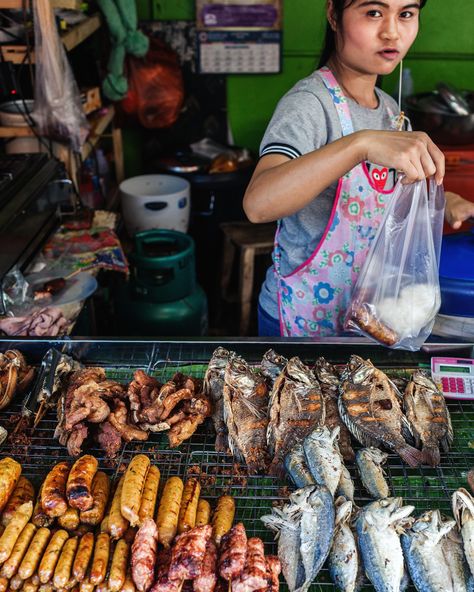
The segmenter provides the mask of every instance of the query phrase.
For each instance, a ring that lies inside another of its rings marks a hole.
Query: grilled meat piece
[[[101,398],[106,399],[124,398],[126,394],[126,391],[123,385],[113,380],[108,380],[108,379],[98,383],[97,391]]]
[[[70,433],[66,433],[66,440],[63,444],[60,439],[60,444],[67,445],[68,453],[74,457],[79,456],[82,452],[81,446],[84,441],[87,437],[88,433],[88,429],[86,425],[82,422],[74,425]]]
[[[171,426],[168,435],[170,447],[174,447],[178,446],[192,435],[200,424],[211,414],[211,407],[210,403],[207,399],[199,397],[193,397],[190,401],[186,401],[181,412],[178,413],[179,419],[174,422],[175,415],[166,420]]]
[[[152,410],[153,404],[157,401],[160,390],[160,384],[155,378],[148,375],[142,370],[138,369],[134,374],[134,379],[129,385],[127,392],[130,404],[131,415],[134,423],[139,423],[142,419],[142,411],[146,409],[148,412],[148,416],[152,422],[158,421],[153,414],[161,415],[162,407],[160,401],[157,409]]]
[[[254,372],[243,359],[235,355],[230,359],[225,371],[223,396],[224,402],[224,417],[228,430],[229,446],[232,454],[240,460],[245,460],[248,466],[249,473],[254,473],[265,469],[267,462],[266,432],[268,424],[267,412],[268,404],[268,390],[264,379],[261,373]]]
[[[324,403],[318,381],[310,369],[297,357],[293,357],[289,361],[275,382],[270,396],[268,429],[266,434],[269,451],[273,458],[272,462],[269,468],[269,474],[284,477],[284,457],[294,445],[302,441],[312,429],[324,422],[325,414]]]
[[[196,578],[193,583],[193,588],[194,592],[214,592],[217,581],[217,547],[212,537],[210,537],[207,543],[206,550],[203,561],[201,572]]]
[[[339,426],[340,430],[338,443],[340,451],[343,457],[344,461],[354,461],[355,457],[354,451],[351,444],[351,437],[350,432],[340,417],[338,406],[338,401],[340,381],[339,375],[335,367],[327,361],[323,356],[317,359],[313,370],[320,384],[322,394],[325,406],[325,417],[324,424],[332,431],[334,427]]]
[[[266,559],[267,569],[269,573],[269,581],[268,592],[279,592],[279,576],[281,572],[281,563],[278,557],[273,555],[270,555],[265,558]]]
[[[112,425],[108,420],[99,425],[99,431],[98,429],[97,439],[101,447],[105,452],[107,457],[114,458],[121,448],[122,444],[122,438],[120,434]]]
[[[212,533],[212,528],[210,524],[204,526],[196,527],[177,536],[172,550],[171,559],[171,563],[169,571],[169,578],[173,580],[180,580],[193,579],[200,575],[203,566],[203,562],[206,551],[207,545]]]
[[[145,432],[135,427],[128,423],[128,413],[127,408],[124,402],[116,399],[114,411],[110,413],[108,419],[111,424],[120,434],[125,441],[139,440],[144,441],[148,439],[148,434]]]
[[[109,416],[110,409],[106,402],[97,394],[98,387],[97,383],[90,383],[80,386],[74,389],[73,398],[65,419],[65,429],[69,431],[77,423],[86,420],[92,423],[101,423]]]
[[[158,530],[155,521],[151,518],[146,518],[139,529],[132,545],[131,564],[133,580],[139,592],[145,592],[152,586],[154,579],[154,573],[158,540]]]
[[[170,394],[164,399],[162,401],[163,406],[163,410],[160,416],[160,420],[162,421],[166,420],[176,406],[182,401],[190,400],[193,396],[193,391],[187,388],[183,388],[176,391]],[[143,414],[146,420],[147,418],[144,412]]]
[[[341,417],[355,438],[365,446],[377,446],[381,444],[398,453],[404,461],[413,467],[418,466],[422,460],[421,452],[409,445],[404,438],[411,435],[410,425],[402,412],[400,405],[400,396],[394,385],[383,372],[373,366],[370,360],[365,360],[353,354],[346,368],[343,372],[338,403]]]
[[[216,434],[216,439],[215,448],[217,452],[226,452],[228,446],[227,433],[227,427],[224,418],[224,404],[223,399],[224,377],[225,369],[228,362],[233,353],[219,346],[214,352],[209,363],[204,379],[204,393],[211,399],[213,406],[213,421]]]
[[[244,525],[241,522],[236,525],[222,537],[220,548],[220,554],[218,562],[219,575],[227,581],[231,581],[239,576],[245,567],[247,552],[247,538]]]
[[[251,537],[247,543],[247,554],[244,568],[236,580],[232,581],[232,592],[247,592],[259,590],[268,584],[267,573],[267,566],[264,554],[264,546],[262,540],[256,537]]]
[[[156,577],[155,582],[150,592],[179,592],[179,587],[182,583],[178,580],[169,580],[169,569],[171,561],[171,548],[166,549],[162,547],[158,552],[156,560]]]
[[[421,370],[415,370],[405,391],[404,398],[405,413],[414,434],[417,446],[422,445],[423,463],[432,466],[440,465],[440,456],[439,447],[440,443],[445,452],[448,452],[453,440],[453,431],[449,412],[443,394],[438,389],[427,373]]]

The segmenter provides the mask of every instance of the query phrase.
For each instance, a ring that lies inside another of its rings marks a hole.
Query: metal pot
[[[411,121],[414,130],[426,131],[435,143],[446,145],[461,145],[474,143],[474,92],[462,92],[469,105],[472,112],[468,115],[459,115],[451,111],[442,100],[437,91],[414,94],[406,99],[406,112]]]

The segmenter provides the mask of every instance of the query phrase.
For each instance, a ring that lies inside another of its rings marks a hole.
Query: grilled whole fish
[[[423,463],[432,466],[437,466],[440,462],[439,444],[447,453],[453,441],[453,431],[449,412],[443,394],[437,388],[435,384],[423,370],[415,370],[405,390],[404,397],[404,407],[406,416],[409,422],[416,441],[417,446],[422,445]]]
[[[284,477],[283,461],[288,451],[297,443],[301,442],[305,437],[315,426],[324,422],[324,405],[319,384],[311,370],[297,357],[292,357],[276,380],[271,391],[269,407],[269,420],[267,432],[268,449],[273,458],[272,462],[269,468],[269,474]]]
[[[464,552],[472,575],[474,576],[474,499],[465,488],[460,488],[452,494],[452,506],[453,514],[461,534],[463,542]]]
[[[306,463],[306,460],[304,452],[303,444],[301,443],[295,445],[286,456],[284,462],[286,471],[295,484],[298,489],[309,485],[313,485],[316,483]]]
[[[339,441],[339,449],[343,457],[344,461],[354,461],[355,456],[351,443],[351,437],[350,432],[340,417],[338,406],[339,387],[341,382],[337,369],[323,357],[319,357],[316,361],[313,371],[319,381],[325,405],[325,418],[324,422],[327,427],[332,430],[336,426],[340,426]]]
[[[359,589],[359,553],[354,535],[349,525],[352,511],[352,502],[340,497],[335,502],[336,512],[334,537],[328,559],[329,574],[336,587],[343,592],[354,592]]]
[[[338,448],[337,440],[339,433],[339,427],[335,427],[331,432],[326,426],[315,428],[306,438],[303,443],[303,447],[307,465],[313,477],[317,484],[326,486],[334,497],[341,476],[343,463],[342,458]]]
[[[453,585],[449,567],[443,552],[442,540],[455,524],[455,521],[442,522],[440,514],[438,510],[424,512],[401,536],[401,543],[406,563],[412,580],[418,590],[428,590],[434,592],[457,592]]]
[[[265,469],[268,463],[266,443],[266,432],[268,424],[267,414],[268,408],[268,390],[264,379],[261,373],[252,371],[247,362],[235,354],[230,358],[225,370],[223,395],[224,407],[224,418],[228,432],[229,446],[232,454],[240,460],[245,460],[248,466],[249,473],[254,473]]]
[[[375,501],[367,505],[359,511],[356,521],[356,529],[359,547],[366,574],[377,592],[399,592],[404,576],[404,559],[397,529],[400,525],[414,510],[414,506],[402,506],[402,498],[387,498]]]
[[[343,372],[343,381],[340,387],[340,395],[338,402],[341,417],[351,432],[358,441],[365,446],[377,446],[381,444],[398,453],[404,461],[413,467],[418,466],[422,460],[422,453],[408,444],[404,437],[411,434],[409,422],[403,414],[400,406],[398,390],[383,372],[375,367],[369,360],[365,360],[353,354],[346,368]]]
[[[456,524],[441,541],[441,542],[446,563],[449,567],[450,574],[452,581],[454,590],[461,592],[474,592],[474,578],[471,573],[464,554],[462,537]]]
[[[224,407],[223,399],[224,375],[226,366],[233,353],[222,347],[218,347],[213,353],[204,377],[203,386],[204,392],[208,395],[212,402],[213,406],[213,413],[212,418],[216,434],[215,448],[217,452],[224,452],[228,449],[227,428],[224,420],[223,405]]]
[[[290,592],[307,592],[312,582],[319,572],[330,551],[334,532],[334,524],[335,520],[333,499],[326,487],[314,485],[295,490],[290,496],[290,501],[281,509],[272,507],[272,514],[260,517],[264,524],[278,534],[278,553],[282,566],[282,571],[288,585]],[[294,547],[296,543],[298,554],[296,555]],[[298,538],[294,536],[296,530]]]
[[[356,454],[356,462],[362,483],[371,496],[377,499],[389,497],[390,493],[389,487],[385,479],[382,466],[386,461],[388,455],[377,448],[371,447],[358,450]]]
[[[275,381],[285,367],[288,361],[285,357],[279,354],[272,349],[269,349],[263,356],[261,364],[261,372],[267,381],[267,385],[270,391],[272,388]]]

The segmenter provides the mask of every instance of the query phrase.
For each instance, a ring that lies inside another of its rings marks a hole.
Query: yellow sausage
[[[42,493],[42,485],[37,497],[36,503],[34,507],[32,516],[31,521],[36,527],[48,527],[52,525],[55,518],[47,516],[42,507],[41,497]]]
[[[36,527],[32,523],[28,523],[23,530],[17,540],[10,556],[3,565],[0,572],[0,576],[9,579],[15,575],[24,556],[36,531]]]
[[[104,532],[109,533],[108,516],[105,516],[101,522],[100,525],[100,532]]]
[[[13,590],[19,590],[23,587],[24,581],[18,574],[15,574],[10,580],[10,588]]]
[[[106,581],[105,581],[100,584],[96,586],[96,592],[108,592],[109,589]]]
[[[178,477],[170,477],[167,481],[164,487],[158,510],[156,522],[158,528],[159,540],[167,549],[176,535],[181,501],[184,486],[182,480]]]
[[[47,475],[43,483],[41,494],[42,507],[47,516],[52,517],[58,517],[65,513],[68,507],[66,499],[66,484],[70,468],[69,463],[63,461],[55,465]]]
[[[129,525],[128,520],[121,514],[121,498],[124,481],[124,476],[122,476],[117,486],[112,502],[108,516],[108,528],[112,539],[117,539],[122,537]]]
[[[38,591],[39,592],[53,592],[54,588],[53,583],[51,582],[49,582],[45,584],[40,584]]]
[[[7,578],[0,576],[0,592],[6,592],[8,588],[9,581]]]
[[[70,579],[72,566],[78,544],[78,537],[73,537],[68,539],[65,543],[60,555],[54,572],[53,583],[55,588],[64,588]]]
[[[0,513],[4,508],[13,492],[20,477],[22,468],[20,464],[9,456],[0,460]]]
[[[89,577],[85,577],[80,583],[80,592],[93,592],[95,587],[94,585],[90,583]]]
[[[114,551],[108,581],[108,587],[111,592],[119,592],[125,583],[128,562],[129,546],[124,539],[120,539],[117,543]]]
[[[124,475],[124,481],[121,496],[121,510],[122,516],[128,520],[133,527],[139,523],[139,513],[142,495],[147,475],[150,465],[150,460],[146,455],[140,454],[133,457]]]
[[[148,471],[142,495],[140,508],[138,513],[139,517],[139,521],[138,524],[141,525],[146,518],[154,518],[154,512],[160,479],[160,472],[157,466],[151,465]]]
[[[231,529],[235,514],[235,502],[232,496],[224,495],[219,498],[212,520],[213,534],[215,542],[219,544],[223,535]]]
[[[33,576],[42,557],[50,536],[50,530],[46,528],[40,528],[35,534],[25,555],[18,569],[18,574],[25,580]]]
[[[33,509],[33,503],[30,501],[21,505],[15,512],[10,522],[0,538],[0,563],[2,563],[8,559],[18,538],[31,517]]]
[[[210,520],[211,511],[211,507],[208,501],[204,499],[200,498],[198,502],[195,526],[203,526],[209,524]]]
[[[80,521],[86,524],[97,525],[103,520],[105,513],[106,506],[108,501],[110,490],[110,481],[108,475],[102,471],[98,471],[95,475],[92,484],[93,505],[89,510],[80,512]]]
[[[94,533],[87,533],[80,539],[73,565],[72,572],[74,577],[77,582],[82,582],[85,577],[86,573],[94,548]]]
[[[92,488],[92,483],[98,468],[98,461],[93,455],[84,455],[74,463],[68,476],[66,487],[66,493],[69,506],[77,509],[81,511],[86,511],[92,508],[93,503]]]
[[[38,589],[40,584],[37,576],[33,576],[26,580],[23,585],[22,592],[36,592]]]
[[[94,551],[90,575],[90,582],[95,585],[102,583],[105,578],[107,569],[110,551],[110,539],[109,535],[105,533],[102,533],[97,536]]]
[[[64,546],[69,537],[68,533],[64,530],[58,530],[52,536],[42,558],[38,569],[38,573],[41,583],[46,584],[52,579],[59,557]]]
[[[199,481],[195,478],[190,478],[186,483],[184,487],[180,508],[178,522],[178,535],[195,527],[197,509],[201,487]]]
[[[136,592],[136,588],[134,583],[130,572],[128,570],[124,584],[121,590],[121,592]]]
[[[58,523],[60,527],[65,529],[69,531],[72,531],[77,529],[80,523],[79,513],[76,508],[68,507],[65,513],[58,517]]]
[[[1,524],[6,527],[11,520],[15,511],[21,505],[29,501],[34,501],[34,489],[30,481],[25,476],[20,476],[15,488],[2,512],[1,519]]]

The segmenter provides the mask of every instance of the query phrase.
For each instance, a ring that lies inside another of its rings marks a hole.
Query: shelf
[[[80,10],[82,4],[84,3],[83,0],[50,0],[53,8],[62,8],[76,10]],[[23,0],[0,0],[0,9],[16,9],[21,10],[23,7]],[[31,0],[26,0],[27,7],[29,7],[31,3]]]
[[[60,35],[66,51],[69,51],[78,45],[95,32],[101,25],[101,17],[98,13],[89,17],[82,22],[72,27],[68,30]],[[26,58],[26,46],[22,45],[5,45],[0,46],[1,55],[3,60],[17,64],[25,63]],[[34,51],[31,51],[31,61],[34,62]],[[0,0],[0,7],[1,3],[5,0]]]

